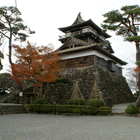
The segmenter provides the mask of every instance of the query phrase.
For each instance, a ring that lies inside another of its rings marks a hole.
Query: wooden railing
[[[63,39],[71,36],[79,35],[85,33],[91,33],[95,35],[97,37],[104,41],[105,41],[105,37],[103,37],[103,36],[98,34],[96,30],[95,30],[90,27],[86,27],[88,28],[85,28],[79,31],[67,33],[65,35],[59,36],[59,39]]]

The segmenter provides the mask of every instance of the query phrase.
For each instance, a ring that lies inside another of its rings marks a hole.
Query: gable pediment
[[[85,46],[90,44],[82,40],[78,39],[74,37],[69,37],[65,43],[58,49],[61,50],[62,50],[74,47],[79,46]]]

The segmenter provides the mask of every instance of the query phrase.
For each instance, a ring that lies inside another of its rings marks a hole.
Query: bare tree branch
[[[11,38],[9,37],[2,32],[0,30],[0,33],[9,39]]]

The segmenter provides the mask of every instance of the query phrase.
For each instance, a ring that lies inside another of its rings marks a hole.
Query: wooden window
[[[89,62],[89,58],[88,57],[84,57],[84,63],[88,63]]]
[[[100,64],[100,59],[101,58],[97,57],[97,64]]]
[[[110,71],[115,72],[116,70],[116,63],[114,61],[108,60],[108,64],[109,68]]]

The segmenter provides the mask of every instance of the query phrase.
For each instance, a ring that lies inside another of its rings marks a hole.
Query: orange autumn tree
[[[134,72],[138,73],[139,71],[139,65],[137,65],[137,66],[134,70]]]
[[[19,87],[22,87],[20,86],[23,81],[28,81],[32,82],[39,87],[42,87],[43,83],[48,83],[53,82],[57,79],[60,74],[59,63],[60,58],[58,56],[58,52],[54,51],[53,52],[53,47],[52,45],[46,46],[42,46],[36,47],[36,43],[35,45],[32,45],[28,42],[26,47],[25,47],[14,45],[15,51],[14,57],[15,55],[17,59],[16,63],[12,65],[12,69],[13,77],[15,80],[18,85],[19,83]]]

